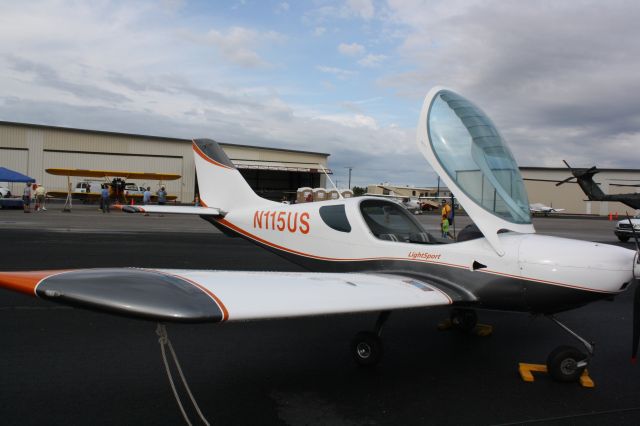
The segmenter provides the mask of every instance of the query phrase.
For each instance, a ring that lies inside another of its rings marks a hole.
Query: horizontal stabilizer
[[[119,205],[112,207],[119,208],[126,213],[154,213],[177,214],[185,214],[223,217],[226,214],[217,208],[186,206],[147,205],[143,206],[133,205]]]
[[[59,303],[125,316],[168,322],[221,322],[387,310],[445,305],[452,303],[451,297],[430,283],[405,276],[364,273],[307,273],[163,270],[123,268],[107,268],[66,271],[0,272],[0,287],[33,295]]]

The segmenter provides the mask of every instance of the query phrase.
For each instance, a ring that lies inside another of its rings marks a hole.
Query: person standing
[[[25,187],[23,191],[23,204],[24,212],[26,213],[31,213],[30,206],[32,194],[31,183],[27,182]]]
[[[166,203],[166,198],[167,194],[163,185],[156,193],[159,205],[165,205]]]
[[[40,185],[36,188],[35,192],[36,202],[36,211],[45,211],[47,210],[45,206],[46,191],[44,185]]]
[[[448,201],[443,199],[442,201],[441,222],[441,226],[443,237],[444,237],[448,234],[451,223],[451,214],[452,208]],[[447,230],[445,234],[445,224]]]
[[[447,218],[444,218],[441,225],[442,229],[442,238],[449,238],[449,222]]]
[[[102,186],[101,195],[101,205],[102,211],[103,213],[107,212],[108,213],[110,212],[110,208],[109,203],[110,205],[109,193],[108,184],[107,186],[106,184]]]
[[[145,191],[143,193],[143,205],[149,205],[151,201],[151,196],[150,187],[147,187]]]

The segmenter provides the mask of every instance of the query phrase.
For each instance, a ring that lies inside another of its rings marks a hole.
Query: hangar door
[[[121,154],[91,153],[44,150],[43,168],[69,168],[103,170],[139,172],[170,173],[179,174],[183,177],[177,180],[163,182],[169,195],[177,195],[178,200],[183,200],[183,181],[184,177],[183,169],[183,160],[181,156],[166,156],[156,155],[150,156],[135,154]],[[45,186],[49,190],[66,191],[67,182],[66,177],[45,174]],[[158,181],[127,180],[142,186],[150,186],[153,193],[158,189]],[[72,177],[72,184],[85,180],[81,177]],[[85,178],[89,180],[96,180],[93,178]]]
[[[320,175],[317,173],[267,170],[245,169],[239,169],[242,175],[256,193],[262,197],[280,202],[283,196],[291,200],[295,199],[295,195],[298,188],[303,187],[310,187],[314,188],[320,186]]]

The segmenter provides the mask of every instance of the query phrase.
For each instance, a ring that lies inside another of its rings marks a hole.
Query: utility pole
[[[348,179],[348,189],[351,189],[351,176],[353,167],[352,166],[348,166],[344,168],[347,168],[349,170]]]

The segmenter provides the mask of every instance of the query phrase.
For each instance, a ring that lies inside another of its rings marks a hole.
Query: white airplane
[[[401,205],[408,210],[416,214],[422,214],[422,205],[417,197],[413,197],[398,195],[392,192],[389,194],[378,194],[366,193],[365,196],[370,196],[375,197],[386,198],[391,200]]]
[[[553,213],[559,213],[564,211],[566,209],[558,209],[551,207],[545,205],[541,203],[533,203],[529,205],[530,212],[535,215],[536,214],[543,214],[544,216],[548,216]]]
[[[159,206],[125,206],[126,211],[192,214],[199,215],[227,234],[241,237],[306,267],[311,272],[299,273],[117,268],[0,273],[0,286],[56,302],[114,314],[163,322],[225,322],[371,311],[380,312],[374,329],[357,333],[350,346],[355,360],[362,365],[376,365],[382,353],[381,330],[392,310],[452,306],[452,323],[468,330],[476,324],[475,309],[489,309],[545,315],[583,344],[586,352],[564,345],[552,351],[547,361],[551,376],[560,381],[576,381],[593,357],[593,346],[559,321],[554,314],[618,295],[628,289],[640,271],[637,252],[622,247],[535,234],[525,190],[516,162],[492,122],[477,106],[450,90],[436,87],[426,95],[416,134],[419,149],[481,231],[447,244],[425,232],[411,214],[394,202],[376,197],[361,197],[288,205],[267,200],[256,195],[216,142],[204,139],[192,141],[203,207]],[[640,292],[636,291],[632,355],[635,359],[638,344]]]

